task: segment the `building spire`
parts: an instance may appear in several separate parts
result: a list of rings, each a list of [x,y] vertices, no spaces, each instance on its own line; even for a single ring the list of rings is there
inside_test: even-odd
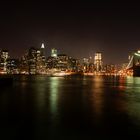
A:
[[[41,48],[44,49],[45,48],[44,43],[42,43]]]

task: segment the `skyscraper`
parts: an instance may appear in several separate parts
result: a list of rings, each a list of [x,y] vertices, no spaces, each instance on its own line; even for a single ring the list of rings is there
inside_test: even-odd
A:
[[[37,74],[45,74],[46,72],[46,61],[45,50],[44,50],[45,48],[43,42],[40,48],[30,47],[26,54],[21,58],[20,69],[20,73]]]
[[[41,56],[45,59],[45,55],[46,57],[45,52],[45,46],[43,42],[41,45],[40,52],[41,52]]]
[[[9,54],[7,50],[2,50],[0,54],[0,71],[3,73],[7,73],[7,63],[9,58]]]
[[[29,74],[36,74],[36,65],[37,53],[37,49],[33,47],[31,47],[28,52],[28,60],[29,70]]]
[[[52,50],[51,48],[51,57],[57,57],[57,49],[53,48]]]
[[[95,55],[94,60],[95,70],[98,72],[102,71],[103,62],[102,61],[102,53],[100,52],[96,52]]]
[[[40,50],[40,59],[41,57],[40,64],[40,72],[38,73],[43,74],[46,72],[46,60],[45,47],[44,43],[42,43]],[[38,51],[39,53],[39,50]]]

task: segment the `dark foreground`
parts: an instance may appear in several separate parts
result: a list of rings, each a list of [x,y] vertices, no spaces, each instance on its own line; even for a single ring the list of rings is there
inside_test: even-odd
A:
[[[31,76],[15,76],[13,84],[6,86],[1,86],[0,93],[0,140],[22,139],[53,140],[84,140],[113,139],[128,139],[126,138],[134,139],[140,137],[140,78],[134,77],[136,78],[130,77],[125,78],[113,77],[103,77],[99,76],[93,77],[71,77],[67,78],[59,77]]]

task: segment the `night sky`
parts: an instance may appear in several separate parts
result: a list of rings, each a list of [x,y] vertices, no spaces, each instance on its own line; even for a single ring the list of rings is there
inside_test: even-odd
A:
[[[51,2],[42,2],[40,1],[32,3],[27,2],[21,3],[21,1],[17,2],[11,1],[13,2],[1,3],[0,6],[0,48],[4,49],[8,49],[11,57],[19,57],[24,54],[27,49],[32,46],[36,47],[40,47],[42,42],[44,42],[46,46],[46,52],[49,56],[51,48],[56,48],[59,53],[64,53],[75,58],[80,58],[94,56],[95,52],[99,51],[103,53],[103,63],[115,63],[117,64],[127,62],[128,58],[128,54],[132,51],[140,48],[140,9],[138,4],[126,3],[95,2],[68,2],[67,3],[54,1],[50,3]]]

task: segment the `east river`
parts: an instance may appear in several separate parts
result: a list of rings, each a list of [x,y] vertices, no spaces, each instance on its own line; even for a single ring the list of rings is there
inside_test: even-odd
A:
[[[128,139],[126,138],[134,139],[140,137],[140,77],[125,77],[105,76],[101,76],[65,77],[67,78],[61,77],[33,76],[18,76],[18,75],[14,77],[13,84],[8,86],[0,86],[0,139],[3,140],[21,139],[50,140],[89,140],[112,139],[110,140],[119,139]]]

